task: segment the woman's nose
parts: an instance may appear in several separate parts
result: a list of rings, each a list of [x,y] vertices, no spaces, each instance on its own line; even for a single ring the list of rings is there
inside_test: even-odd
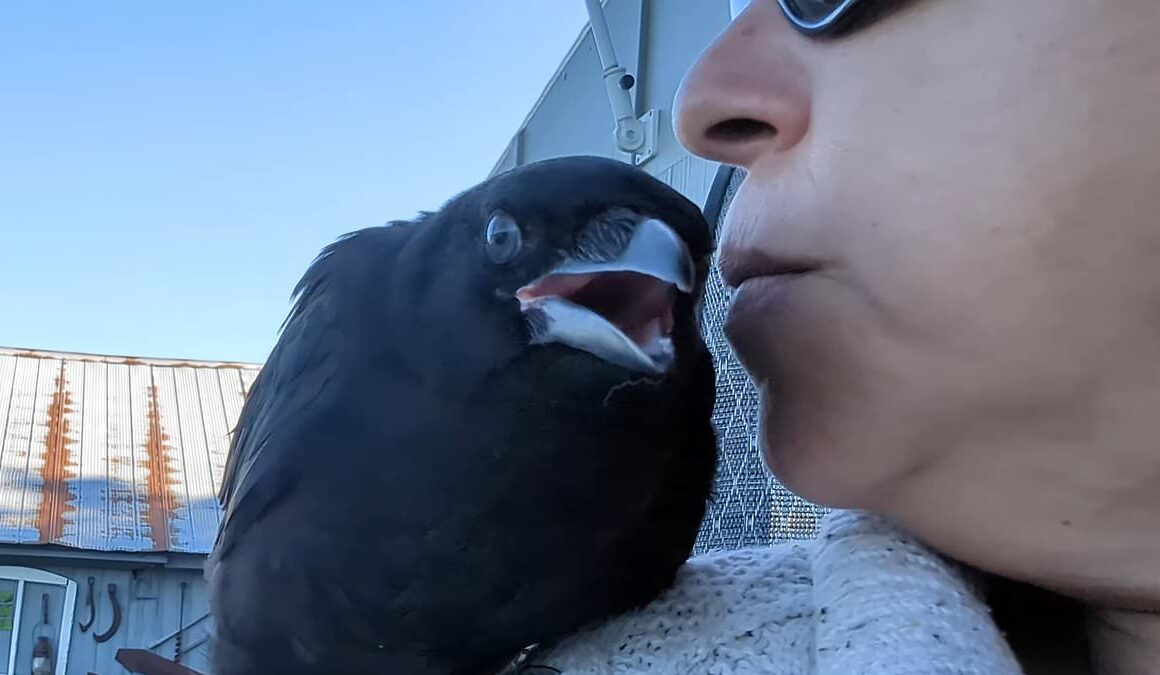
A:
[[[809,126],[810,108],[810,82],[803,58],[810,45],[791,28],[773,1],[754,3],[705,51],[686,75],[677,93],[674,108],[674,126],[679,140],[691,152],[710,160],[747,168],[770,154],[785,152],[800,141]]]

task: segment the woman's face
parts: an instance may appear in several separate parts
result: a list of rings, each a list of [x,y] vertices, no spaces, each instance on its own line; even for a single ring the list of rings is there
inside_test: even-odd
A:
[[[1157,538],[1122,531],[1160,510],[1160,36],[1160,4],[1154,0],[915,0],[839,40],[812,40],[794,32],[773,0],[755,0],[694,66],[678,95],[676,124],[681,141],[697,155],[746,168],[748,176],[729,211],[719,251],[723,274],[738,290],[726,333],[762,390],[764,444],[768,465],[786,485],[808,499],[832,506],[870,508],[896,517],[951,554],[1001,573],[1114,596],[1113,583],[1087,570],[1113,558],[1126,560],[1120,579],[1141,556],[1159,555]]]

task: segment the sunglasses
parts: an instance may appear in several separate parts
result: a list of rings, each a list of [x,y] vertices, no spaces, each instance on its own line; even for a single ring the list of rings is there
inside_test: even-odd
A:
[[[808,36],[832,35],[841,31],[856,14],[856,10],[870,4],[859,0],[776,0],[790,23],[800,32]],[[753,0],[730,0],[731,17],[735,19]]]

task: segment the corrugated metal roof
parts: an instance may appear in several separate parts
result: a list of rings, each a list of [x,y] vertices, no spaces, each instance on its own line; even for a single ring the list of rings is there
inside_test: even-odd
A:
[[[232,428],[261,364],[149,359],[0,348],[0,544],[53,544],[88,550],[209,553],[221,515],[216,496],[220,487]]]

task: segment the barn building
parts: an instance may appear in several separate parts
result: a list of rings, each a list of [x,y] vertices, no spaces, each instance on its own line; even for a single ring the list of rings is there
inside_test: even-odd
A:
[[[207,599],[201,566],[213,543],[220,516],[216,495],[221,483],[231,430],[260,365],[179,361],[0,349],[0,674],[31,675],[36,644],[48,645],[54,675],[128,673],[114,658],[122,648],[145,649],[204,672]]]

